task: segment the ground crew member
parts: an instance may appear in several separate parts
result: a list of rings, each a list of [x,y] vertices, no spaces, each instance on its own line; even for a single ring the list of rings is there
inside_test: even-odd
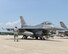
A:
[[[15,25],[14,32],[14,41],[17,41],[18,43],[18,29]]]

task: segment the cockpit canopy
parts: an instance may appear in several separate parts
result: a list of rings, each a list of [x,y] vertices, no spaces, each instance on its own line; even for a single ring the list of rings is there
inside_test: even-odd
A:
[[[48,25],[52,25],[52,23],[47,21],[42,23],[42,24]]]

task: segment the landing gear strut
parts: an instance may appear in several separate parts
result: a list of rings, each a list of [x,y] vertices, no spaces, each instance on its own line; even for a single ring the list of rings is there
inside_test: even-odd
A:
[[[25,35],[23,35],[22,39],[27,39],[27,36]]]

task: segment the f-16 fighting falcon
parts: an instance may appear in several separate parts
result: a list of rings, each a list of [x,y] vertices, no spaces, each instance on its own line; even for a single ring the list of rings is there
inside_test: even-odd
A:
[[[21,16],[20,15],[21,28],[17,28],[19,29],[19,33],[22,33],[23,35],[23,39],[27,39],[29,35],[31,37],[32,37],[36,39],[48,39],[49,35],[50,33],[51,35],[51,31],[53,31],[56,30],[54,31],[59,30],[64,30],[64,28],[55,27],[51,24],[53,23],[48,22],[44,22],[40,24],[34,26],[30,26],[25,23],[27,22],[25,22],[23,17]],[[9,31],[14,30],[13,28],[5,28]]]

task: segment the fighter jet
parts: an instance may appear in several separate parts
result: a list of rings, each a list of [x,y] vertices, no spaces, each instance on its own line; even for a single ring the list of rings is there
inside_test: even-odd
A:
[[[60,33],[62,33],[66,36],[68,36],[68,28],[61,20],[60,25],[61,27],[65,28],[65,30],[61,30]]]
[[[23,38],[26,39],[27,39],[28,36],[38,39],[48,39],[48,38],[51,33],[51,31],[58,30],[64,30],[64,28],[54,27],[52,23],[48,22],[44,22],[34,26],[30,26],[25,23],[27,22],[25,22],[23,17],[21,16],[20,15],[21,28],[17,28],[19,29],[19,33],[22,33],[23,34]],[[13,28],[5,28],[10,31],[11,30],[13,30]]]

